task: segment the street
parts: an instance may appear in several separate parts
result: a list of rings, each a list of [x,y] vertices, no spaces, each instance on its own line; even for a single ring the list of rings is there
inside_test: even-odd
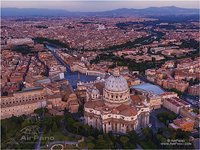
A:
[[[163,108],[159,108],[161,109],[153,110],[150,114],[150,122],[152,125],[152,127],[151,127],[154,133],[156,133],[157,132],[159,128],[163,128],[167,126],[166,125],[159,121],[157,117],[157,113],[158,114],[162,112],[166,112],[167,110]]]

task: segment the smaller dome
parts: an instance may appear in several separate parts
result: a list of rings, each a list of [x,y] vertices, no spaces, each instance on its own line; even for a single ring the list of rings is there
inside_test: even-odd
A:
[[[96,99],[99,98],[100,93],[98,89],[95,87],[91,90],[91,97],[92,99]]]
[[[93,88],[95,89],[92,89],[92,94],[96,94],[94,95],[99,94],[100,94],[99,90],[97,88]]]

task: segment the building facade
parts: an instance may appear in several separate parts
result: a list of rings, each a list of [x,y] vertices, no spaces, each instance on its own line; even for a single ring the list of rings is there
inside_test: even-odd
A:
[[[84,113],[85,123],[94,127],[106,133],[110,132],[119,133],[126,133],[132,130],[138,131],[142,128],[147,127],[149,123],[149,116],[150,108],[149,104],[145,101],[136,102],[131,98],[130,91],[128,84],[125,78],[121,76],[116,69],[113,74],[106,79],[104,84],[103,89],[99,89],[94,85],[87,89],[87,101],[84,106]]]
[[[200,95],[200,84],[192,86],[191,85],[188,89],[188,93],[191,95],[198,96]]]
[[[13,116],[18,116],[30,114],[34,112],[34,110],[46,106],[46,101],[45,92],[43,88],[38,87],[36,88],[32,88],[26,89],[23,91],[15,93],[12,94],[14,95],[9,96],[1,97],[1,119],[4,119],[9,118]]]
[[[190,104],[186,102],[181,99],[176,97],[171,97],[173,98],[167,98],[163,100],[163,107],[164,107],[172,111],[177,114],[180,114],[180,109],[183,108],[190,108]]]
[[[191,132],[194,128],[194,121],[188,118],[183,118],[179,119],[175,119],[173,122],[174,123],[169,124],[169,126],[175,129],[180,129],[184,131],[188,131]]]

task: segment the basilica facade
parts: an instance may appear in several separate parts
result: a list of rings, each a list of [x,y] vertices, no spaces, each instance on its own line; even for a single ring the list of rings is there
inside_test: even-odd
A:
[[[85,123],[106,133],[110,132],[117,133],[126,133],[132,130],[138,131],[142,128],[149,126],[149,120],[150,106],[146,99],[142,97],[132,94],[130,94],[130,90],[127,83],[126,79],[120,75],[119,70],[115,69],[112,75],[107,78],[104,83],[101,83],[101,86],[94,84],[88,88],[87,86],[87,91],[86,95],[87,97],[86,102],[84,106],[84,115]]]

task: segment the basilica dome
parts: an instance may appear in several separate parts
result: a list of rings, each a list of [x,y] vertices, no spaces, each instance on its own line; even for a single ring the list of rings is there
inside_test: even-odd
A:
[[[106,79],[105,84],[105,88],[108,90],[118,92],[124,91],[128,89],[128,85],[126,79],[124,77],[120,76],[114,76],[112,75]]]
[[[107,105],[112,106],[117,106],[123,103],[124,103],[128,104],[130,101],[130,92],[127,81],[124,77],[119,74],[119,71],[115,70],[112,75],[107,78],[105,82],[105,86],[103,92],[103,96],[105,101]]]

